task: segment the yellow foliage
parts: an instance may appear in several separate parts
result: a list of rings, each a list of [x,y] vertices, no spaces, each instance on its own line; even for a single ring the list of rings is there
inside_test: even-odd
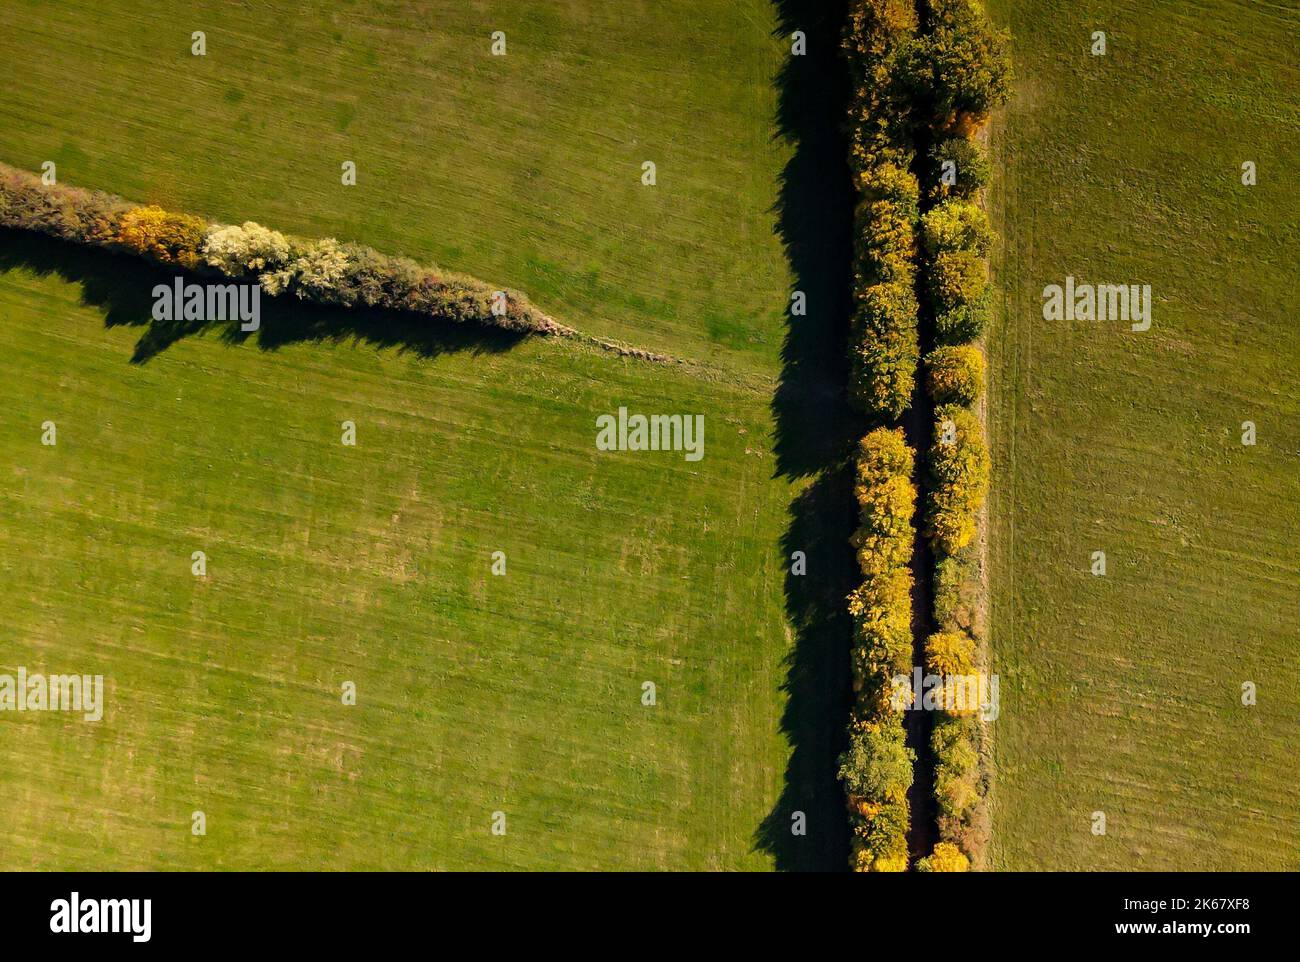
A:
[[[944,676],[957,675],[971,675],[975,673],[974,658],[974,641],[966,634],[955,632],[940,632],[930,635],[926,643],[925,650],[927,666],[930,672]]]
[[[919,184],[915,175],[905,167],[889,159],[860,169],[857,180],[858,195],[867,203],[882,200],[889,200],[910,210],[916,210],[919,202]],[[899,161],[906,161],[900,152]]]
[[[966,855],[955,845],[950,842],[940,842],[935,845],[932,854],[918,863],[918,870],[929,872],[966,872],[970,870],[970,862]]]
[[[941,346],[930,353],[925,360],[928,372],[927,384],[930,395],[938,403],[974,404],[984,392],[986,376],[986,363],[982,352],[974,345]]]
[[[938,313],[942,313],[973,302],[981,295],[987,284],[987,265],[979,255],[971,250],[941,251],[933,260],[929,279],[931,295]]]
[[[138,253],[149,256],[165,264],[172,264],[191,269],[197,266],[200,260],[199,253],[206,230],[205,221],[192,215],[172,213],[153,205],[133,209],[123,214],[118,223],[115,239],[118,243]]]
[[[891,568],[909,564],[912,552],[912,523],[915,511],[916,492],[909,479],[898,477],[872,487],[859,487],[857,491],[862,523],[852,539],[864,578],[883,575]]]
[[[859,442],[857,460],[857,480],[860,485],[877,483],[885,478],[898,475],[910,477],[914,464],[914,453],[907,443],[902,429],[878,428],[868,433]]]
[[[991,470],[988,451],[981,423],[969,410],[955,405],[944,405],[935,410],[935,440],[930,451],[930,470],[932,481],[931,501],[926,533],[933,541],[937,550],[947,555],[953,554],[971,542],[976,534],[977,517],[987,495]]]
[[[895,854],[876,858],[870,869],[875,872],[906,872],[908,865],[908,860],[905,854]]]

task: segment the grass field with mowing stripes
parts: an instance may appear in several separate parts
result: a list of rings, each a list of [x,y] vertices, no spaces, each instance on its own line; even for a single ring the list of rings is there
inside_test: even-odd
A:
[[[210,3],[168,8],[121,0],[94,19],[70,4],[22,4],[0,28],[0,159],[33,170],[54,159],[61,180],[220,219],[354,240],[522,289],[564,324],[699,362],[656,366],[569,344],[416,328],[403,319],[263,301],[263,330],[245,341],[214,330],[173,342],[147,319],[156,270],[13,233],[0,237],[0,473],[0,600],[11,613],[0,667],[104,672],[110,690],[103,723],[23,716],[0,725],[0,846],[7,867],[697,868],[844,867],[845,827],[833,768],[848,691],[843,653],[819,619],[837,617],[843,594],[825,570],[850,566],[848,488],[817,478],[827,439],[791,426],[836,417],[834,397],[809,404],[802,391],[819,361],[774,401],[785,363],[824,354],[828,282],[817,281],[795,353],[782,355],[791,279],[779,206],[792,149],[777,104],[788,31],[771,3],[593,5],[586,2],[308,6]],[[645,413],[706,415],[705,458],[596,451],[595,417],[623,405]],[[825,203],[801,206],[804,262],[824,246]],[[827,175],[816,161],[799,171],[806,197],[824,196]],[[812,578],[793,589],[787,566],[792,549],[807,550]],[[190,575],[192,551],[208,553],[207,580]],[[491,31],[507,32],[508,56],[490,57]],[[357,422],[357,447],[339,444],[342,420]],[[808,836],[790,836],[791,810],[807,814]],[[358,163],[357,186],[339,184],[341,161]],[[189,835],[193,810],[206,812],[207,838]],[[57,422],[58,446],[39,445],[43,421]],[[842,148],[827,140],[820,155],[841,171]],[[489,574],[494,549],[507,553],[508,576]],[[191,31],[206,31],[207,56],[191,56]],[[358,706],[340,704],[344,680],[357,682]],[[657,186],[641,185],[642,161],[656,162]],[[656,682],[658,705],[641,706],[643,681]],[[508,815],[504,839],[488,832],[496,810]]]
[[[1003,240],[996,272],[1005,292],[1004,321],[992,334],[992,645],[1002,682],[1002,715],[994,725],[999,783],[995,794],[994,843],[999,866],[1014,869],[1300,869],[1300,813],[1295,804],[1294,747],[1300,739],[1300,401],[1295,252],[1300,236],[1300,207],[1290,170],[1300,148],[1300,13],[1294,5],[1234,2],[1077,3],[997,0],[991,12],[1015,34],[1016,95],[991,137],[999,177],[990,200]],[[1124,322],[1044,321],[1041,290],[1070,276],[1088,283],[1152,284],[1152,329],[1134,334]],[[1108,55],[1089,55],[1093,30],[1107,31]],[[1260,182],[1242,186],[1241,163],[1256,161]],[[1089,558],[1105,550],[1108,574],[1094,578]],[[1258,685],[1257,706],[1241,705],[1241,684]],[[1106,837],[1091,834],[1094,811],[1106,812]],[[1244,421],[1257,425],[1258,444],[1241,444]]]
[[[663,352],[775,375],[788,293],[788,273],[772,210],[786,146],[772,134],[778,95],[772,82],[789,49],[767,0],[702,5],[686,0],[601,4],[578,0],[473,3],[170,3],[164,16],[149,0],[116,0],[99,16],[88,16],[82,3],[17,2],[0,30],[0,156],[31,171],[52,159],[64,181],[229,222],[250,219],[307,236],[336,236],[517,288],[568,325]],[[347,159],[357,164],[357,185],[342,186],[340,165]],[[492,32],[506,32],[506,56],[491,56]],[[206,56],[191,55],[193,31],[206,33]],[[642,163],[656,163],[656,186],[642,186]]]
[[[184,340],[144,366],[128,363],[138,328],[105,328],[102,308],[80,302],[87,285],[13,266],[0,277],[0,581],[6,613],[3,670],[102,672],[108,686],[106,719],[94,725],[66,716],[9,714],[0,725],[3,860],[7,868],[62,867],[762,867],[753,834],[778,795],[788,747],[778,731],[787,636],[779,548],[791,486],[773,480],[766,401],[650,365],[552,341],[527,342],[501,354],[467,345],[433,360],[351,343],[227,344],[214,334]],[[706,413],[705,459],[692,465],[678,453],[597,453],[593,415],[630,402],[635,409]],[[207,813],[208,837],[190,837],[191,811]],[[494,810],[507,812],[507,837],[488,834]],[[191,576],[192,551],[207,553],[207,579]],[[340,444],[342,420],[357,424],[356,448]],[[57,446],[40,446],[41,423],[56,422]],[[356,682],[358,706],[342,706],[340,685]],[[507,575],[489,574],[494,550],[507,553]],[[656,682],[658,705],[641,706],[644,680]],[[263,335],[271,339],[283,318],[271,312]]]

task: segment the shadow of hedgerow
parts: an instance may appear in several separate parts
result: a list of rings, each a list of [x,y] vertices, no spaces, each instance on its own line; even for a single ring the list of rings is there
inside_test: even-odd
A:
[[[847,8],[843,0],[776,0],[779,24],[775,39],[788,45],[796,29],[806,34],[807,54],[788,57],[778,77],[777,136],[792,145],[793,153],[781,176],[776,206],[777,226],[793,276],[793,289],[806,295],[806,314],[788,316],[779,383],[773,401],[777,477],[811,480],[792,504],[790,523],[781,543],[784,559],[801,550],[807,558],[807,573],[800,576],[787,569],[785,588],[787,614],[796,638],[786,660],[786,705],[781,726],[792,747],[782,794],[755,834],[755,847],[772,855],[779,870],[846,870],[849,835],[843,794],[836,777],[837,757],[847,743],[846,729],[851,701],[849,655],[852,626],[845,602],[857,579],[857,564],[849,539],[856,522],[850,455],[861,428],[847,398],[849,322],[852,308],[852,219],[854,203],[844,130],[851,88],[839,48]],[[807,835],[792,834],[794,812],[806,815]]]

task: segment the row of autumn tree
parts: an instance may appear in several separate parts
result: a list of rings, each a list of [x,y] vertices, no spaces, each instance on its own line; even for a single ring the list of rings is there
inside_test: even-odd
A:
[[[229,279],[259,283],[266,294],[291,294],[314,303],[394,309],[452,322],[473,321],[515,331],[560,334],[566,331],[517,292],[496,289],[476,279],[444,272],[355,243],[342,243],[332,238],[309,240],[280,233],[257,224],[224,225],[154,206],[140,206],[106,193],[50,183],[24,171],[0,163],[0,226],[36,231],[67,241],[132,253],[168,267],[218,274]]]
[[[848,598],[855,629],[851,656],[854,693],[848,748],[839,761],[851,826],[851,866],[859,871],[902,871],[908,867],[909,792],[915,755],[905,744],[903,713],[911,704],[895,690],[894,679],[912,671],[912,560],[916,506],[915,453],[895,423],[911,406],[920,362],[921,310],[933,317],[936,344],[924,361],[927,389],[935,405],[934,441],[928,453],[924,531],[935,554],[935,616],[940,630],[926,642],[927,668],[943,675],[972,673],[980,655],[971,613],[979,610],[977,527],[988,484],[989,464],[982,422],[976,412],[985,383],[985,357],[976,345],[989,315],[986,256],[993,237],[977,196],[987,179],[988,164],[974,138],[993,106],[1005,99],[1009,77],[1005,36],[993,32],[976,0],[903,0],[852,0],[845,41],[852,82],[850,162],[858,199],[855,222],[852,398],[861,410],[882,425],[862,438],[857,454],[855,493],[861,521],[853,539],[864,582]],[[983,793],[970,717],[954,712],[938,719],[933,733],[941,842],[917,867],[927,870],[964,870],[970,866],[973,811]],[[934,142],[924,157],[917,158],[917,141]]]
[[[989,658],[984,631],[985,596],[980,524],[990,481],[990,462],[984,417],[985,357],[979,345],[990,315],[987,257],[995,236],[980,200],[990,169],[978,138],[991,109],[1006,98],[1009,69],[1004,37],[993,31],[980,5],[969,0],[928,0],[930,32],[947,45],[967,37],[970,56],[963,58],[964,75],[974,81],[973,97],[937,96],[925,103],[931,127],[943,137],[937,152],[943,157],[926,181],[922,221],[923,275],[937,345],[925,359],[927,392],[934,405],[934,432],[929,461],[932,506],[927,531],[933,554],[933,618],[938,631],[927,640],[926,673],[944,676],[989,676]],[[969,863],[982,866],[987,835],[986,799],[989,781],[987,722],[976,705],[946,706],[937,713],[931,734],[939,841],[928,861],[933,868],[963,868]]]

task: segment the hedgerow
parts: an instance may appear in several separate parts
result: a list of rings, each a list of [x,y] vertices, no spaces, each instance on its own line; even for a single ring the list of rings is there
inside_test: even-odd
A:
[[[980,642],[985,636],[982,601],[981,555],[977,545],[971,544],[955,553],[938,559],[935,565],[933,580],[933,604],[934,622],[940,631],[959,631],[967,633]]]
[[[982,425],[972,412],[959,405],[940,405],[935,412],[934,440],[929,453],[930,502],[925,532],[938,553],[950,556],[970,543],[975,536],[979,512],[987,495],[990,476],[990,463]]]
[[[917,100],[931,105],[933,112],[930,123],[937,132],[956,132],[969,137],[986,121],[992,108],[1006,101],[1012,77],[1009,53],[1009,33],[992,29],[981,3],[976,0],[927,0],[930,31],[907,48],[900,71],[900,77]]]
[[[901,871],[907,869],[907,832],[909,821],[906,793],[912,781],[913,751],[905,746],[901,712],[908,706],[894,699],[892,679],[908,673],[912,664],[911,598],[913,582],[910,568],[916,495],[912,480],[915,456],[901,429],[877,428],[859,442],[855,468],[855,493],[859,506],[860,525],[853,538],[864,580],[847,601],[854,628],[851,662],[855,699],[849,733],[850,747],[840,758],[839,773],[847,797],[851,831],[851,866],[860,871]]]
[[[857,457],[855,493],[859,506],[860,524],[852,539],[864,578],[878,576],[906,567],[911,557],[916,493],[911,478],[914,466],[914,454],[898,431],[877,430],[864,437],[860,443]]]
[[[938,344],[926,357],[926,389],[935,406],[935,433],[928,460],[929,487],[925,531],[934,551],[933,596],[934,620],[939,629],[926,643],[927,670],[942,676],[973,676],[985,666],[981,558],[976,540],[991,470],[983,422],[974,410],[983,392],[986,375],[984,355],[973,342],[982,336],[989,317],[988,254],[994,238],[987,214],[977,200],[990,175],[986,156],[973,138],[993,108],[1006,100],[1011,76],[1007,34],[993,30],[978,0],[926,0],[928,31],[914,41],[900,59],[899,75],[918,102],[928,106],[927,124],[937,140],[927,155],[925,197],[932,206],[921,216],[924,286]],[[931,734],[940,843],[917,867],[927,871],[962,871],[981,861],[986,829],[987,764],[983,762],[985,723],[973,706],[944,703]]]
[[[871,177],[874,170],[890,164],[899,171],[908,169],[911,162],[911,127],[913,123],[913,103],[906,81],[899,69],[899,59],[915,36],[919,17],[913,0],[851,0],[844,43],[852,84],[849,125],[851,166],[858,179]]]
[[[981,719],[978,706],[970,701],[962,701],[954,691],[941,703],[931,735],[931,746],[934,763],[934,791],[938,808],[937,821],[941,838],[958,844],[968,853],[978,853],[982,842],[984,814],[981,807],[986,788],[980,768]],[[980,667],[978,642],[963,630],[941,631],[930,636],[926,646],[926,671],[941,676],[949,686],[958,678],[974,679]]]
[[[989,481],[988,453],[979,420],[962,406],[977,403],[985,387],[983,354],[968,343],[981,335],[988,316],[987,255],[993,237],[986,213],[972,199],[987,180],[988,166],[978,148],[962,140],[942,140],[922,166],[933,176],[926,195],[936,204],[920,218],[920,186],[914,175],[913,129],[919,121],[938,132],[972,133],[1005,95],[1009,78],[1005,36],[991,31],[980,5],[972,0],[929,0],[926,34],[919,35],[915,0],[852,0],[845,40],[853,86],[850,114],[850,162],[859,198],[855,218],[851,394],[862,411],[887,421],[899,418],[911,403],[919,360],[917,277],[921,248],[927,259],[923,288],[934,317],[938,347],[926,358],[927,386],[941,419],[930,455],[931,489],[925,525],[939,564],[972,543]],[[906,866],[906,753],[888,682],[911,664],[911,530],[915,506],[911,455],[902,434],[881,430],[868,435],[858,453],[857,490],[861,521],[853,540],[865,581],[848,600],[855,627],[852,663],[856,701],[850,748],[840,765],[854,823],[854,867]],[[960,629],[931,639],[931,657],[950,667],[972,661],[974,641]],[[965,863],[965,854],[937,850],[926,865],[941,871]],[[958,604],[944,596],[958,622]],[[889,771],[888,794],[878,773]],[[919,104],[931,113],[918,119]]]
[[[898,71],[898,58],[917,31],[915,0],[852,0],[844,41],[852,82],[849,124],[851,168],[856,190],[850,396],[861,410],[877,419],[896,420],[911,403],[919,358],[917,279],[919,184],[911,169],[913,161],[911,104]],[[914,456],[901,431],[879,428],[862,439],[857,453],[855,490],[861,523],[852,539],[864,580],[847,601],[854,628],[851,662],[855,698],[848,750],[841,756],[839,774],[846,790],[851,830],[851,867],[861,871],[904,871],[907,867],[908,791],[915,754],[905,746],[901,707],[892,696],[892,678],[909,672],[912,660],[912,552],[916,491],[912,481]]]
[[[46,186],[33,174],[0,163],[0,226],[36,231],[66,241],[97,246],[106,246],[112,243],[122,215],[132,209],[132,205],[113,195],[64,186]]]
[[[37,176],[0,163],[0,226],[36,231],[67,241],[129,252],[167,266],[218,273],[231,278],[255,278],[269,294],[291,293],[306,301],[350,307],[359,305],[407,311],[441,321],[471,321],[523,333],[573,333],[531,305],[521,293],[495,289],[476,279],[421,266],[408,259],[388,256],[362,245],[332,239],[310,240],[284,235],[248,221],[241,226],[213,224],[191,215],[132,204],[112,195],[61,185],[44,185]]]
[[[977,715],[961,715],[938,712],[931,736],[931,744],[935,767],[935,797],[938,808],[937,821],[941,838],[957,843],[968,855],[979,857],[985,831],[986,816],[983,803],[987,787],[981,768],[979,745],[981,737],[981,721]]]
[[[911,402],[919,353],[917,318],[919,307],[915,294],[919,184],[910,169],[913,161],[911,104],[898,73],[898,58],[916,33],[917,15],[913,0],[854,0],[844,41],[853,83],[850,111],[850,162],[859,196],[855,219],[854,294],[851,394],[857,406],[873,416],[891,420],[899,418]]]
[[[882,574],[869,576],[849,597],[848,608],[854,623],[854,642],[851,651],[851,666],[854,691],[860,709],[874,718],[893,710],[891,682],[896,675],[909,673],[912,663],[911,603],[912,577],[907,569],[894,569]]]

